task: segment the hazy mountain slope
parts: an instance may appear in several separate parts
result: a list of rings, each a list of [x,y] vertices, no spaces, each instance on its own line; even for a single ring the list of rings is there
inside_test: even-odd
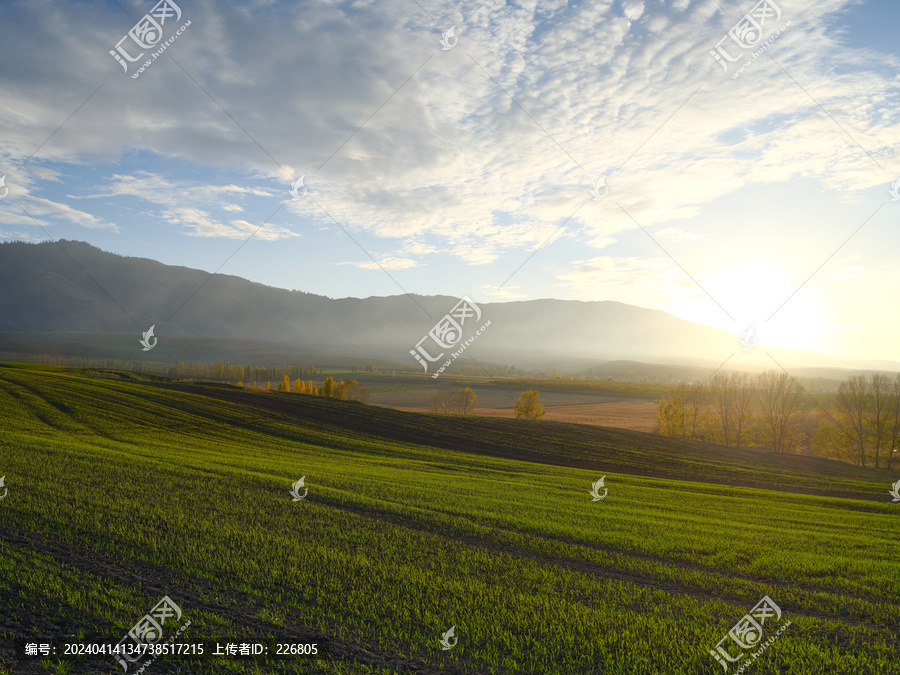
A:
[[[279,343],[308,352],[318,350],[392,360],[418,367],[408,352],[459,300],[446,296],[402,296],[336,299],[270,287],[240,278],[111,254],[83,242],[63,241],[37,244],[9,243],[0,245],[0,332],[37,333],[116,333],[135,337],[155,323],[156,335]],[[586,302],[548,299],[490,304],[473,297],[483,311],[479,323],[492,322],[470,354],[476,359],[525,366],[550,366],[575,358],[603,360],[622,359],[661,363],[719,364],[741,347],[733,334],[680,319],[663,312],[610,301]],[[769,349],[783,363],[808,361],[815,354]],[[135,348],[127,339],[127,353]],[[207,358],[222,358],[212,352]],[[126,357],[117,353],[110,358]]]

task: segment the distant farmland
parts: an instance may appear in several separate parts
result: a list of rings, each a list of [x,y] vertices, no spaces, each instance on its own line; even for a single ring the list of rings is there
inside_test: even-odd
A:
[[[583,403],[555,404],[553,397],[542,396],[541,400],[545,408],[545,420],[614,427],[652,433],[657,427],[656,414],[657,404],[651,402],[628,400],[617,400],[601,403]],[[473,413],[480,416],[514,418],[514,407],[494,408],[478,407]],[[412,412],[427,412],[427,407],[405,407],[400,409]]]
[[[817,458],[733,449],[630,431],[557,422],[419,414],[300,394],[244,391],[228,385],[178,383],[126,373],[0,364],[0,472],[9,491],[0,504],[0,643],[46,635],[117,642],[164,594],[176,601],[192,623],[185,638],[329,643],[325,656],[299,661],[176,661],[170,656],[151,665],[149,673],[298,672],[325,673],[575,673],[704,674],[724,672],[709,653],[764,595],[776,602],[789,626],[745,673],[898,673],[900,609],[900,504],[891,502],[886,473]],[[55,658],[26,666],[7,657],[0,661],[0,675],[23,672],[122,673],[111,658],[75,660],[70,671]],[[307,498],[293,502],[288,490],[304,475]],[[444,651],[439,639],[453,625],[458,644]],[[604,475],[606,495],[594,502],[588,491]]]

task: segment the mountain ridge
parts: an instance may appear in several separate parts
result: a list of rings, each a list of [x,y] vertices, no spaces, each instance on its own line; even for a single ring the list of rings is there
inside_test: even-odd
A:
[[[332,298],[302,291],[274,287],[237,277],[107,252],[87,243],[64,240],[38,243],[8,242],[0,245],[0,334],[139,334],[154,324],[156,337],[208,338],[290,344],[301,350],[357,354],[409,364],[411,372],[420,367],[409,353],[434,325],[459,302],[459,298],[443,295],[408,295]],[[719,365],[741,350],[739,339],[725,331],[680,319],[662,310],[644,308],[612,300],[584,301],[547,298],[504,302],[476,302],[483,315],[477,325],[491,324],[464,353],[473,359],[531,367],[552,367],[561,361],[583,360]],[[766,348],[782,362],[814,362],[841,368],[841,359],[797,351]],[[475,331],[465,326],[464,338]],[[133,352],[133,344],[122,349]]]

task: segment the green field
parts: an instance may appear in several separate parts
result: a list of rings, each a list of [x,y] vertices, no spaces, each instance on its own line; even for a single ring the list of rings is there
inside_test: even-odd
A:
[[[171,596],[191,622],[184,641],[228,638],[235,642],[329,642],[328,653],[316,659],[179,661],[166,657],[148,668],[151,673],[297,672],[322,673],[723,673],[709,652],[765,594],[783,611],[780,623],[764,625],[764,640],[789,620],[791,624],[744,673],[900,673],[900,507],[887,492],[899,476],[816,458],[733,450],[622,430],[526,420],[420,415],[306,395],[241,391],[229,386],[166,382],[132,375],[0,363],[0,469],[9,493],[0,502],[0,643],[37,636],[117,642],[163,595]],[[23,660],[0,660],[0,673],[123,673],[111,658]],[[595,503],[588,494],[592,483],[605,474],[608,495]],[[304,501],[292,501],[288,490],[303,475],[309,491]],[[444,651],[438,639],[453,625],[459,643]]]

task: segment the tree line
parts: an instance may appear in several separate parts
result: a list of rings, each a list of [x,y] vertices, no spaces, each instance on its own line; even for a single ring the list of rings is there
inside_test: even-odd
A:
[[[179,361],[169,377],[184,378],[213,379],[230,381],[241,380],[274,380],[286,376],[292,380],[298,378],[315,378],[318,369],[315,365],[293,364],[268,367],[234,364],[222,361],[209,363],[201,362],[189,362]]]
[[[285,374],[278,386],[278,391],[336,398],[340,400],[353,400],[364,402],[368,400],[368,389],[354,378],[346,382],[341,379],[336,382],[330,376],[325,378],[321,388],[311,380],[305,381],[298,378],[292,384],[289,377]],[[266,381],[263,389],[271,390],[271,381]],[[244,388],[244,381],[238,381],[236,386]],[[258,389],[257,382],[253,381],[253,389]]]
[[[428,411],[433,413],[466,414],[470,413],[477,405],[477,398],[474,392],[468,387],[453,392],[449,391],[441,392],[437,390],[432,390],[428,407]]]
[[[894,455],[900,452],[900,374],[892,378],[882,374],[853,376],[841,383],[829,409],[817,401],[812,411],[804,408],[804,392],[798,383],[786,372],[767,371],[755,377],[742,373],[717,373],[705,384],[680,384],[658,402],[657,419],[659,432],[664,435],[711,442],[731,447],[763,447],[778,453],[793,453],[807,447],[816,454],[877,468],[891,469]]]
[[[444,391],[432,390],[428,410],[433,413],[468,414],[477,406],[477,397],[470,387],[454,391]],[[544,408],[539,399],[539,392],[535,390],[528,390],[521,394],[515,406],[514,413],[514,418],[533,419],[542,419],[545,413]]]
[[[830,411],[824,411],[814,437],[814,444],[822,454],[865,466],[874,464],[875,468],[891,469],[896,456],[900,454],[900,373],[892,378],[884,374],[853,375],[840,385]],[[900,464],[900,455],[896,460]]]
[[[272,366],[259,366],[236,364],[228,362],[194,362],[180,361],[175,364],[149,361],[137,362],[120,359],[56,356],[58,355],[24,355],[16,354],[14,361],[81,368],[126,370],[155,376],[189,379],[206,379],[232,382],[239,380],[275,381],[287,374],[291,378],[313,378],[321,369],[314,365],[295,364]],[[368,373],[371,364],[366,364]]]

